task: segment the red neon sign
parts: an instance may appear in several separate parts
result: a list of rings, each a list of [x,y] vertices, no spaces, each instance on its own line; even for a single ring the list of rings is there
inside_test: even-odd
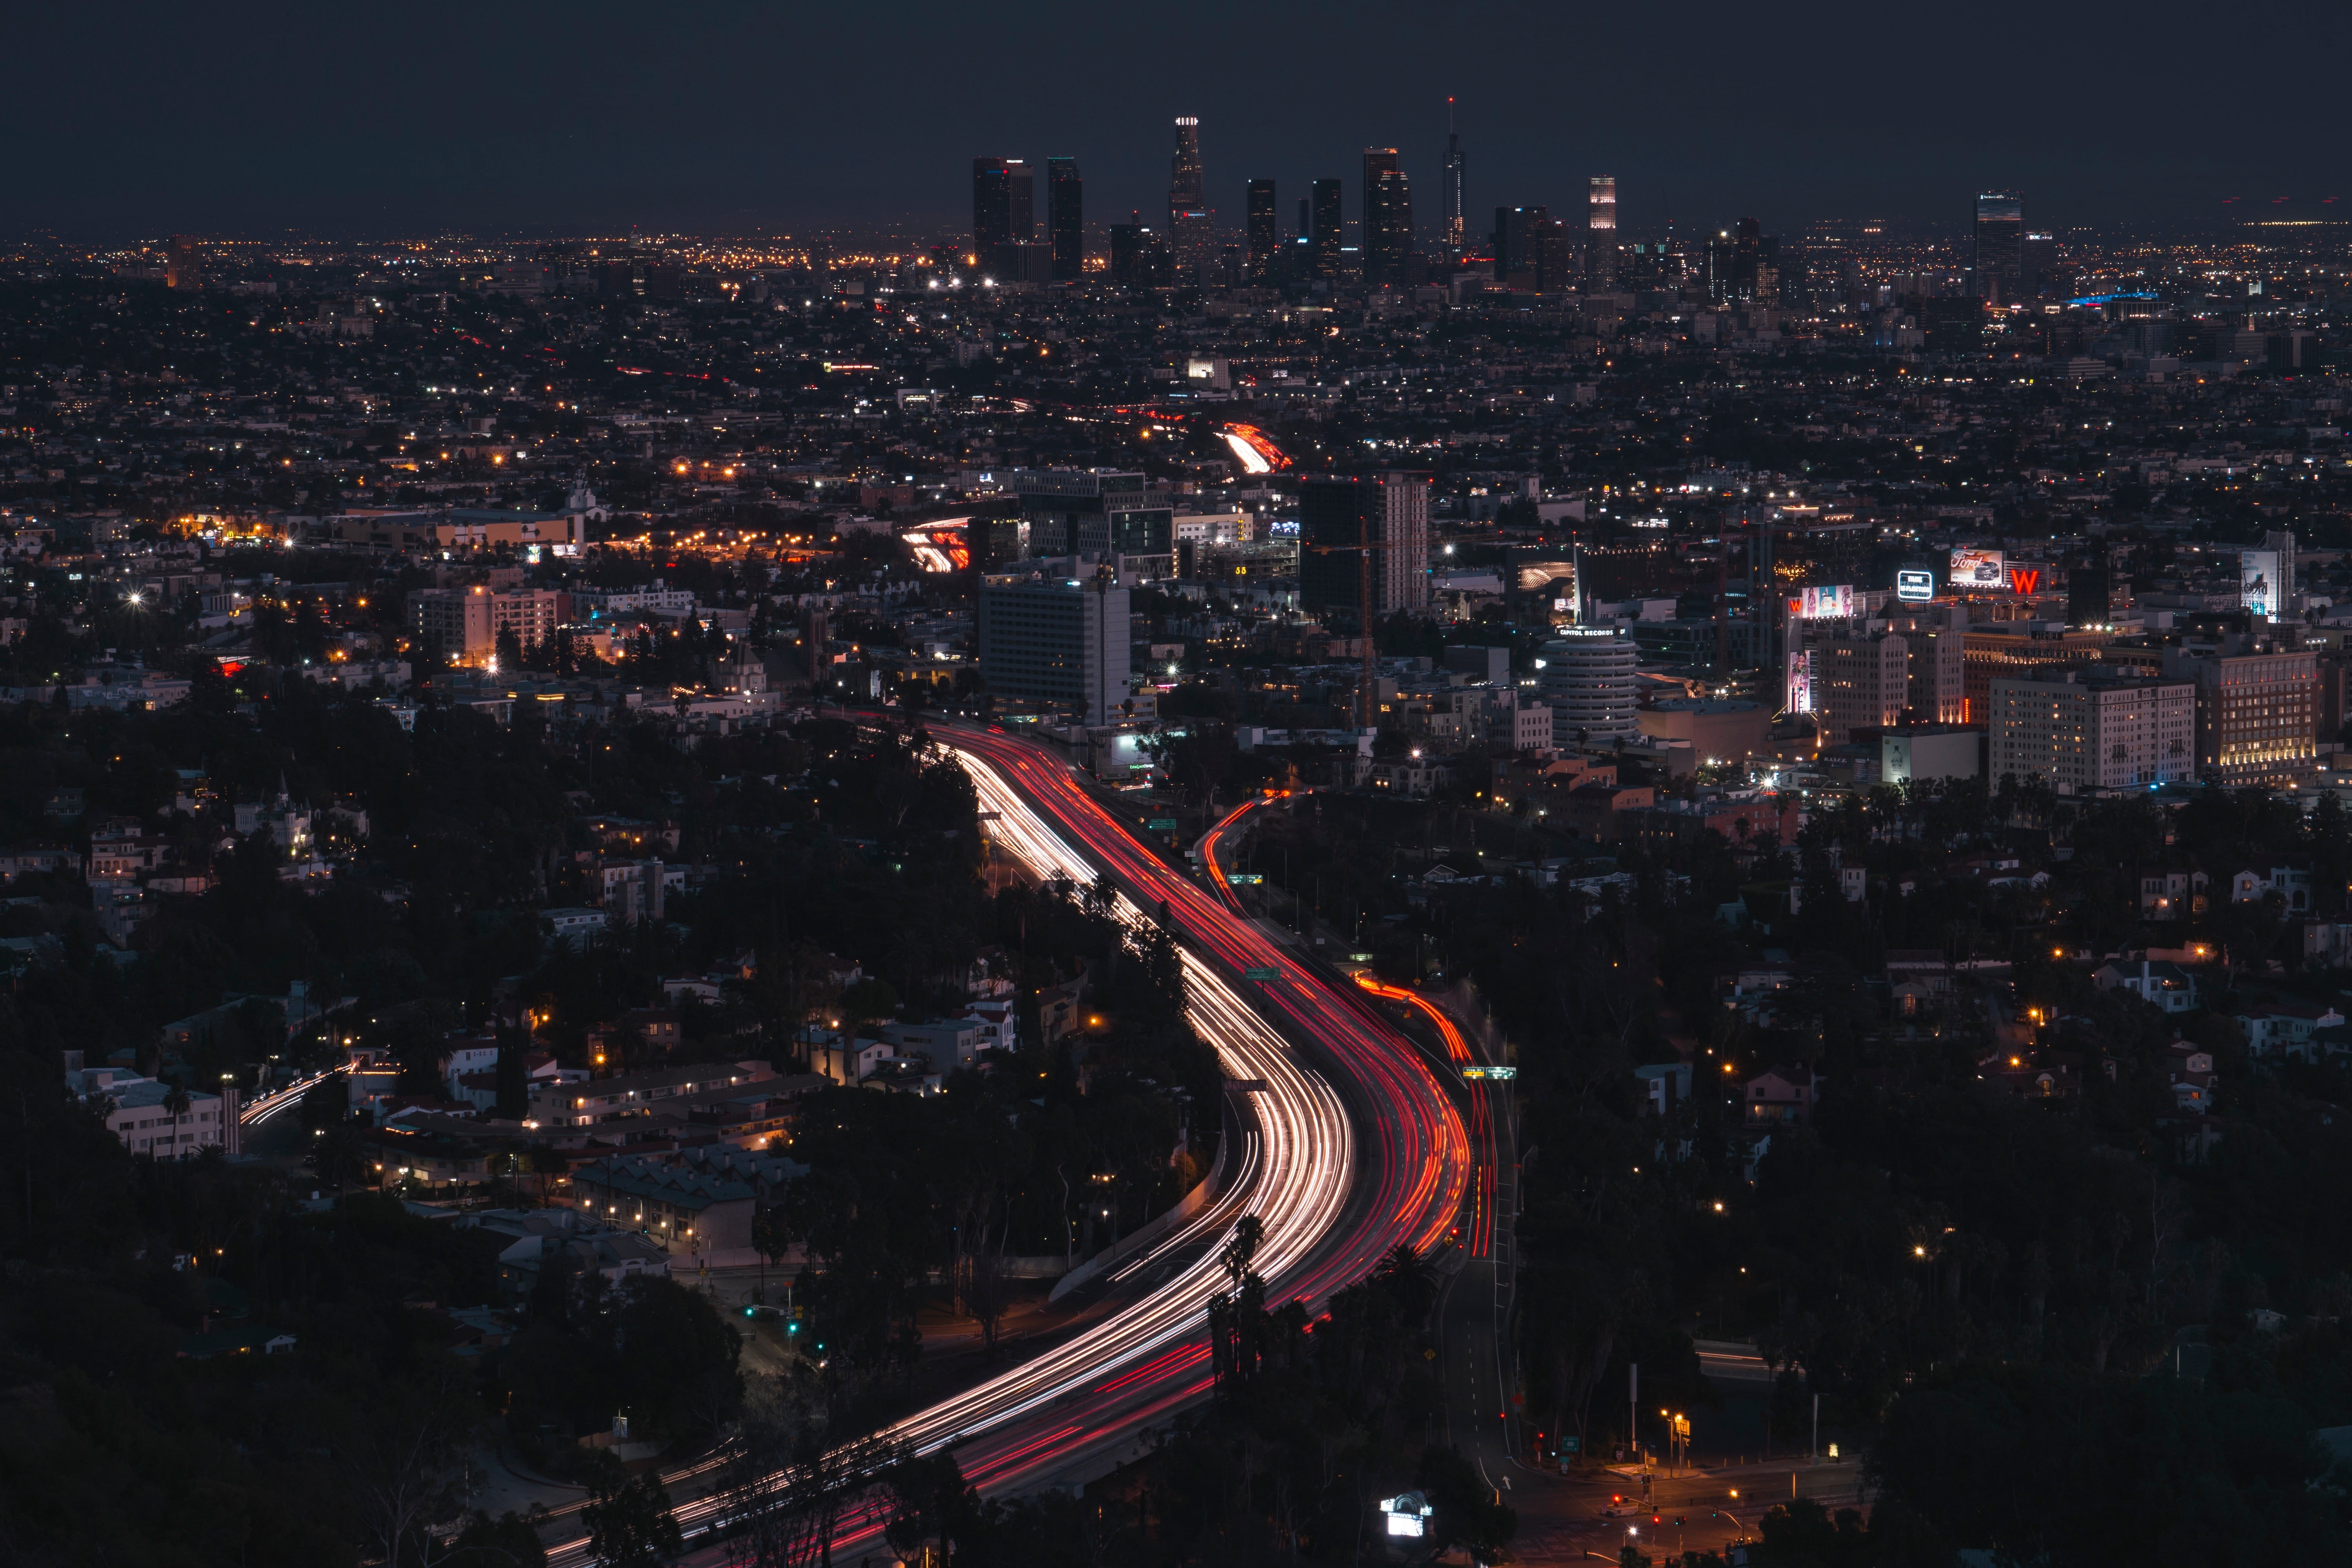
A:
[[[2009,573],[2011,589],[2021,595],[2032,595],[2037,591],[2041,572],[2040,568],[2011,567]]]

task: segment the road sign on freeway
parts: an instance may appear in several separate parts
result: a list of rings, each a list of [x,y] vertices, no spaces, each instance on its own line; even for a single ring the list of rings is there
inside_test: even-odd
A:
[[[1276,981],[1281,978],[1281,972],[1276,966],[1251,967],[1244,971],[1244,978],[1253,981],[1266,982]]]
[[[1516,1068],[1512,1066],[1501,1066],[1486,1067],[1472,1066],[1461,1069],[1464,1079],[1505,1080],[1516,1079]]]
[[[1175,818],[1153,818],[1147,822],[1147,831],[1175,831],[1179,826]]]
[[[1227,882],[1235,885],[1255,885],[1263,884],[1265,879],[1263,874],[1246,873],[1235,873],[1228,876]]]

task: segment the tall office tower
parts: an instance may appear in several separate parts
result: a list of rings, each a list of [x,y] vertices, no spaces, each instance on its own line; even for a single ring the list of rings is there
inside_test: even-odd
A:
[[[1033,171],[1024,161],[992,157],[978,157],[973,160],[973,240],[975,253],[984,257],[992,247],[1017,241],[1027,242],[1034,238],[1034,218]]]
[[[201,288],[205,280],[203,260],[195,240],[190,236],[175,235],[170,238],[166,254],[166,285],[173,289]]]
[[[1405,259],[1412,250],[1411,202],[1407,177],[1398,166],[1398,151],[1393,148],[1365,148],[1363,154],[1363,179],[1361,258],[1365,281],[1372,285],[1405,282]]]
[[[1976,298],[1995,303],[2014,302],[2021,297],[2022,220],[2021,197],[2014,193],[1983,193],[1975,199],[1973,292]]]
[[[1076,281],[1082,277],[1084,268],[1083,183],[1076,158],[1055,157],[1047,159],[1048,183],[1048,226],[1052,250],[1052,277],[1055,281]]]
[[[1252,179],[1247,185],[1246,219],[1247,257],[1245,272],[1249,282],[1255,285],[1267,281],[1273,269],[1279,247],[1276,183],[1273,179]]]
[[[1336,177],[1313,181],[1311,188],[1312,219],[1311,226],[1313,265],[1316,277],[1326,279],[1338,279],[1341,269],[1343,182]]]
[[[1424,472],[1389,470],[1361,476],[1310,479],[1300,489],[1301,544],[1319,547],[1302,552],[1299,569],[1301,604],[1309,613],[1330,613],[1353,629],[1363,626],[1364,543],[1369,542],[1371,615],[1375,620],[1399,611],[1426,611],[1432,599],[1429,569],[1429,508],[1431,476]]]
[[[1105,574],[1087,581],[1013,573],[983,577],[977,598],[975,626],[981,670],[992,694],[1048,705],[1094,726],[1118,721],[1129,692],[1129,593]]]
[[[1706,242],[1703,263],[1703,279],[1709,299],[1717,303],[1743,302],[1777,303],[1780,291],[1780,256],[1778,237],[1761,235],[1758,220],[1742,217],[1734,230],[1720,231]]]
[[[1527,226],[1523,250],[1515,257],[1515,263],[1523,259],[1532,265],[1533,280],[1523,285],[1543,293],[1571,292],[1580,287],[1584,269],[1581,251],[1565,219],[1547,216]],[[1527,275],[1523,268],[1519,274],[1523,280]]]
[[[1166,237],[1144,226],[1133,222],[1109,226],[1109,270],[1113,283],[1129,287],[1157,287],[1171,283],[1171,264]]]
[[[2026,298],[2051,298],[2065,294],[2057,251],[2057,237],[2054,233],[2025,233],[2021,248],[2021,293]]]
[[[1312,234],[1312,211],[1309,197],[1299,197],[1297,203],[1297,238],[1308,239]]]
[[[1200,270],[1214,261],[1213,216],[1207,204],[1196,117],[1187,116],[1176,118],[1176,151],[1171,160],[1169,239],[1175,264],[1184,281],[1192,281]]]
[[[1457,260],[1466,242],[1464,195],[1466,162],[1454,122],[1454,98],[1448,97],[1448,138],[1441,195],[1443,242],[1449,260]]]
[[[1509,282],[1515,273],[1528,276],[1524,287],[1534,289],[1537,262],[1534,252],[1534,239],[1540,225],[1549,218],[1548,206],[1496,207],[1494,235],[1494,274],[1498,281]]]
[[[1583,258],[1586,285],[1594,288],[1609,286],[1615,281],[1617,212],[1616,184],[1614,176],[1591,176],[1588,181],[1588,219]]]

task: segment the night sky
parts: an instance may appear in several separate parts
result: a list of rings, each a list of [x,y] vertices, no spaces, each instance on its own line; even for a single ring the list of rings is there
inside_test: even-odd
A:
[[[447,227],[482,233],[779,232],[831,225],[966,225],[973,154],[1080,159],[1092,223],[1164,212],[1172,116],[1197,113],[1219,221],[1238,227],[1247,177],[1276,176],[1286,224],[1311,177],[1342,175],[1354,218],[1361,148],[1395,144],[1412,179],[1416,223],[1434,224],[1447,94],[1458,97],[1474,231],[1507,201],[1572,209],[1588,174],[1615,174],[1626,228],[1697,230],[1750,214],[1773,229],[1827,216],[1960,220],[1979,184],[2022,189],[2030,226],[2221,218],[2289,196],[2292,211],[2330,216],[2352,204],[2337,80],[2352,53],[2352,6],[2309,0],[1924,6],[1836,0],[1791,6],[1686,0],[1672,5],[671,5],[488,0],[400,5],[98,4],[15,6],[0,87],[13,154],[0,197],[0,229],[110,239],[164,234],[378,236]]]

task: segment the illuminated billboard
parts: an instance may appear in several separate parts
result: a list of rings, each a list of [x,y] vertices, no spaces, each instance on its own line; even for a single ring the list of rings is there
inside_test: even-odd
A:
[[[1933,602],[1936,593],[1935,574],[1929,569],[1899,569],[1895,575],[1895,595],[1900,602],[1920,604]]]
[[[2280,553],[2269,551],[2251,551],[2241,553],[2241,606],[2249,612],[2273,617],[2280,613],[2278,588],[2280,578]]]
[[[1791,647],[1788,655],[1786,710],[1794,713],[1809,713],[1815,710],[1812,684],[1812,655],[1810,649]]]
[[[1793,603],[1797,617],[1804,620],[1848,618],[1859,614],[1859,609],[1853,587],[1843,585],[1807,586]]]
[[[1948,581],[1955,589],[1963,591],[2000,590],[2009,586],[2004,552],[1971,548],[1957,548],[1951,551]]]

